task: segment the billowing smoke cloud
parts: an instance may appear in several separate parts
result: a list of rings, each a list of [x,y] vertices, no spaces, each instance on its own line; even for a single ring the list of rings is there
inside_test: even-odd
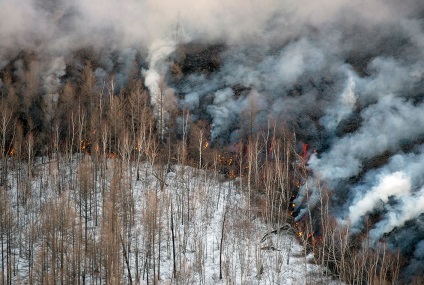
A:
[[[362,198],[357,201],[354,200],[349,208],[349,215],[350,220],[353,224],[359,221],[359,218],[377,206],[381,207],[380,212],[384,212],[383,219],[372,227],[370,235],[374,242],[395,229],[403,226],[408,221],[412,221],[420,216],[424,211],[424,191],[422,186],[424,182],[422,171],[424,164],[424,150],[421,146],[415,153],[403,154],[397,154],[390,158],[389,162],[382,167],[375,170],[371,170],[366,174],[362,184],[357,186],[352,190],[358,192],[357,196]],[[381,177],[379,183],[371,188],[371,186],[375,179]]]
[[[162,117],[164,133],[168,116],[166,106],[171,104],[190,111],[193,120],[200,118],[210,120],[213,141],[228,143],[240,139],[239,131],[247,128],[239,122],[252,115],[253,131],[258,132],[273,124],[281,126],[282,121],[296,131],[298,139],[311,145],[317,152],[309,161],[311,176],[299,193],[296,203],[301,220],[306,196],[312,208],[319,200],[320,192],[316,178],[322,179],[332,192],[333,212],[340,221],[349,220],[357,229],[361,229],[361,221],[374,212],[380,217],[370,233],[375,240],[385,237],[389,245],[414,255],[413,261],[424,261],[422,203],[424,180],[424,158],[422,146],[424,139],[424,7],[420,0],[393,1],[304,0],[226,1],[109,0],[81,1],[18,0],[14,1],[0,0],[0,70],[10,69],[17,78],[25,75],[31,65],[43,93],[47,121],[54,116],[55,103],[69,71],[82,70],[87,60],[93,63],[97,84],[102,86],[114,77],[116,93],[125,85],[134,68],[149,90],[156,117]],[[22,53],[34,55],[22,60]],[[177,76],[170,65],[181,71]]]
[[[322,154],[320,158],[314,156],[310,163],[311,167],[315,170],[319,172],[323,179],[329,182],[337,181],[350,178],[359,174],[362,170],[366,161],[371,158],[382,154],[387,151],[396,151],[402,144],[414,141],[421,138],[424,134],[423,126],[424,124],[424,113],[420,111],[423,107],[423,103],[415,106],[410,102],[405,102],[405,99],[397,98],[388,95],[383,97],[376,103],[364,108],[361,113],[362,125],[356,132],[346,135],[339,139],[336,139],[329,150]]]
[[[409,193],[411,185],[409,180],[405,173],[399,172],[394,172],[396,173],[382,177],[380,183],[376,186],[372,188],[358,201],[349,207],[349,216],[350,222],[354,225],[358,222],[361,217],[371,211],[376,207],[379,202],[387,203],[390,197],[394,196],[396,197],[400,197],[405,194]]]
[[[375,241],[379,239],[384,234],[390,233],[394,228],[403,226],[406,222],[415,219],[424,212],[424,189],[422,189],[413,195],[398,198],[400,199],[399,204],[394,207],[389,207],[388,212],[383,220],[375,225],[375,229],[371,230],[370,235]]]

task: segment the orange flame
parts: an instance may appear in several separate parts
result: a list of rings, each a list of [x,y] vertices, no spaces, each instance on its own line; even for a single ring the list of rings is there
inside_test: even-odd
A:
[[[233,160],[231,156],[228,161],[228,165],[231,165]]]
[[[302,151],[300,155],[301,155],[301,157],[305,159],[306,158],[308,153],[307,152],[308,148],[308,144],[304,143],[302,147]]]
[[[209,146],[209,142],[206,142],[204,146],[203,150],[207,149]]]

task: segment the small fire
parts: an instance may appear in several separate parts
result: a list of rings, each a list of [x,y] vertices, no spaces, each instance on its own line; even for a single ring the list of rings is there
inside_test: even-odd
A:
[[[86,141],[82,140],[80,142],[81,148],[80,146],[81,150],[81,151],[85,151],[87,147],[87,145]]]
[[[13,147],[9,152],[10,157],[11,156],[14,156],[15,155],[15,151]]]
[[[299,155],[303,160],[303,162],[307,163],[310,158],[312,154],[317,154],[317,153],[316,149],[311,149],[309,144],[305,143],[302,143],[302,149]]]
[[[232,179],[237,177],[236,172],[233,170],[231,170],[227,175],[227,177]]]
[[[230,167],[231,163],[232,165],[233,159],[234,158],[230,157],[228,159],[224,156],[221,156],[219,153],[217,159],[222,165],[229,165]]]
[[[301,155],[302,158],[306,159],[308,154],[308,147],[309,145],[305,143],[302,146],[302,150],[300,155]]]
[[[203,150],[207,149],[209,146],[209,142],[206,142],[203,148]]]
[[[91,142],[86,140],[81,140],[80,143],[80,149],[81,151],[87,153],[85,154],[90,154],[91,144]]]

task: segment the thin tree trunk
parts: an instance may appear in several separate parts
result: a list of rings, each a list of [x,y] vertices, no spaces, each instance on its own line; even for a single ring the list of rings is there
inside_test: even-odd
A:
[[[176,276],[176,262],[175,245],[175,240],[174,229],[173,214],[172,197],[171,195],[171,234],[172,238],[173,256],[173,277],[175,280]]]
[[[124,257],[127,267],[127,272],[130,284],[133,284],[132,279],[130,268],[129,262],[123,239],[122,234],[120,234],[120,238],[122,247],[122,249]]]
[[[225,210],[222,225],[221,234],[220,249],[219,266],[219,279],[222,280],[222,253],[224,237],[224,231],[226,218],[227,210]]]

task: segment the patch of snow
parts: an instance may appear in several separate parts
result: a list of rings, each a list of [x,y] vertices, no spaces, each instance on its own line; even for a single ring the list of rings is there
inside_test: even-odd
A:
[[[270,228],[259,219],[251,219],[248,213],[248,205],[245,194],[239,190],[237,180],[227,181],[220,176],[210,172],[185,166],[173,166],[169,172],[145,163],[140,166],[140,180],[136,180],[136,167],[133,162],[125,163],[109,160],[101,168],[89,157],[75,157],[70,164],[61,160],[59,164],[53,161],[46,163],[46,159],[37,159],[33,170],[34,174],[26,186],[31,192],[28,202],[17,201],[17,192],[22,190],[17,170],[9,172],[8,180],[10,189],[8,193],[14,211],[20,213],[13,251],[18,260],[15,281],[28,282],[29,267],[43,246],[43,233],[30,244],[28,225],[32,222],[39,223],[44,209],[51,203],[66,202],[69,212],[74,211],[76,224],[84,228],[86,223],[93,243],[102,244],[101,220],[105,213],[105,205],[113,187],[121,187],[116,194],[124,202],[134,202],[134,226],[128,230],[121,225],[125,217],[121,217],[120,232],[130,250],[126,252],[133,282],[143,284],[160,270],[159,283],[164,284],[338,284],[341,282],[332,279],[324,268],[313,263],[313,255],[307,254],[291,231],[283,231],[278,234],[270,234],[263,238]],[[92,188],[90,217],[85,217],[80,211],[82,194],[78,192],[82,184],[81,171],[88,171],[96,183],[90,184]],[[175,260],[178,279],[176,283],[173,274],[173,248],[171,226],[171,217],[174,225]],[[87,273],[85,282],[98,281],[100,277]],[[122,279],[124,283],[129,281],[125,264]],[[26,252],[31,245],[36,253],[30,258]],[[31,225],[38,229],[43,230],[41,225]],[[220,255],[221,263],[222,279],[220,279]],[[153,256],[148,263],[149,256]],[[121,247],[118,252],[122,253]]]

